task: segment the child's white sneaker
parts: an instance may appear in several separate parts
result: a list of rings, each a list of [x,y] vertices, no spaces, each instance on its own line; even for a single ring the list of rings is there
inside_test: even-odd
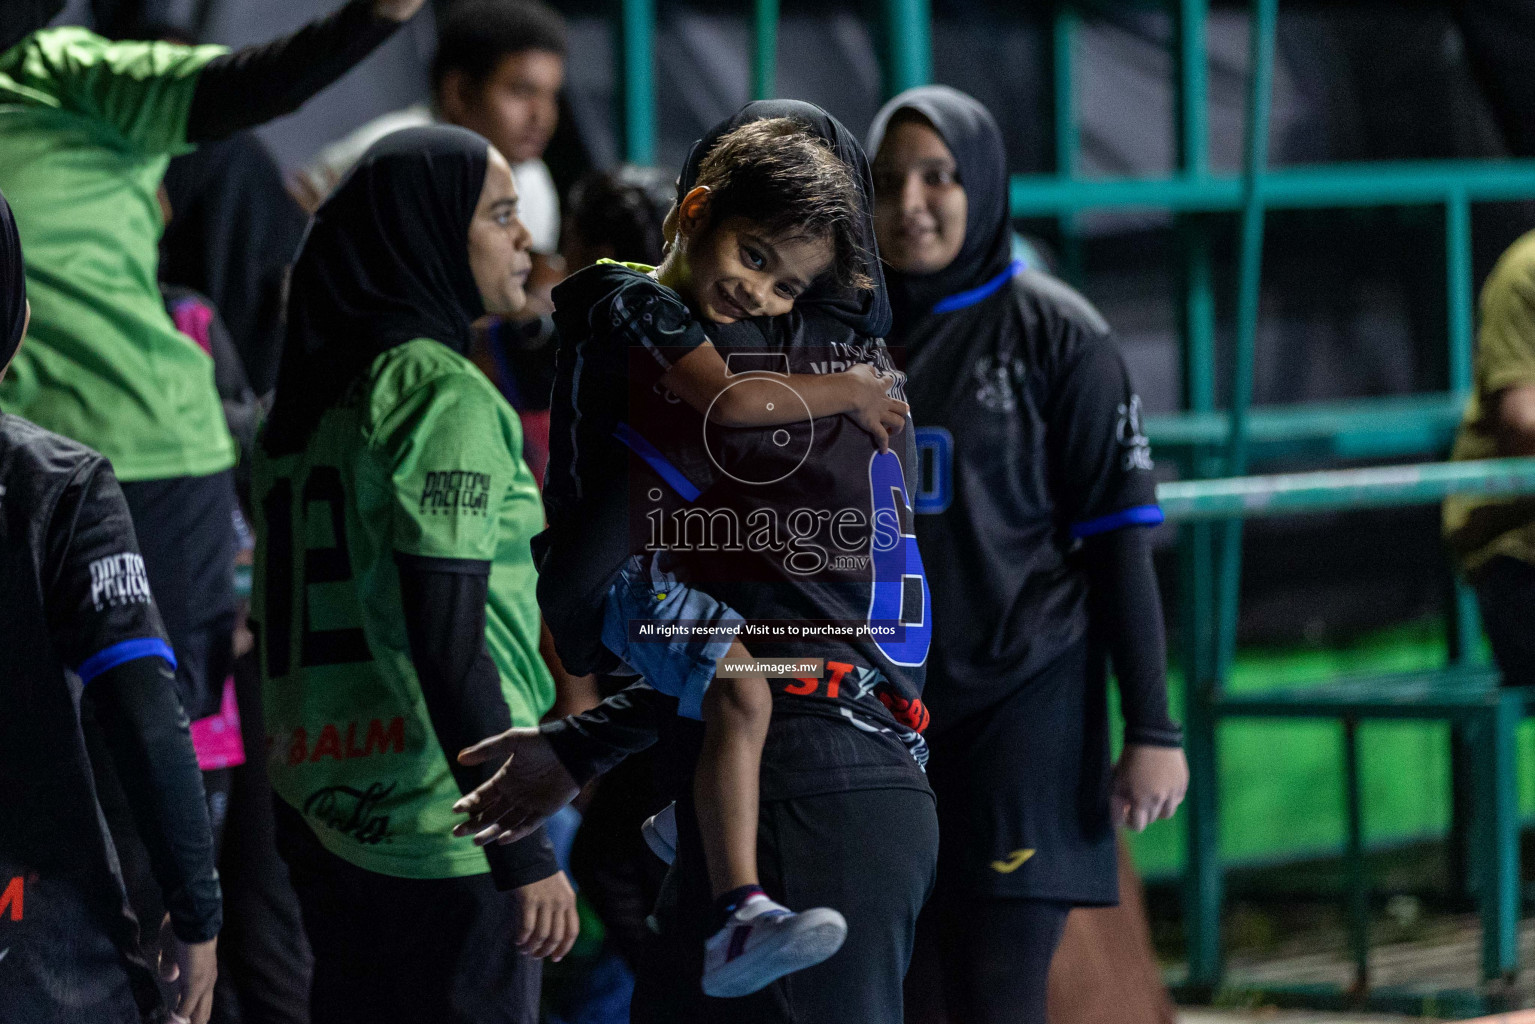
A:
[[[669,865],[675,860],[678,837],[678,830],[676,820],[676,804],[673,802],[645,821],[642,826],[642,835],[649,849],[660,859]]]
[[[822,962],[838,951],[846,938],[847,926],[843,915],[831,908],[816,908],[796,913],[762,895],[753,896],[734,912],[723,927],[707,940],[702,986],[704,993],[714,997],[739,997],[755,992],[782,976]]]

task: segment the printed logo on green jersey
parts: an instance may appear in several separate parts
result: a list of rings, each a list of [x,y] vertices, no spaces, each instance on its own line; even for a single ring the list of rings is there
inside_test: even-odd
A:
[[[463,514],[485,516],[488,511],[491,479],[489,474],[460,470],[450,471],[428,471],[422,492],[418,512],[422,514]]]
[[[333,785],[314,791],[304,802],[304,813],[325,826],[336,830],[362,844],[375,845],[384,842],[390,835],[390,815],[375,813],[379,805],[393,794],[398,784],[374,782],[364,789],[341,785]]]

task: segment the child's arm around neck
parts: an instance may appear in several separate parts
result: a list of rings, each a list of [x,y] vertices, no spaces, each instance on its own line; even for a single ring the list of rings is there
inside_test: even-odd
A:
[[[678,360],[660,380],[663,386],[712,421],[726,427],[760,427],[796,423],[805,420],[807,411],[811,419],[847,414],[873,435],[882,451],[888,448],[888,435],[901,429],[908,406],[887,394],[892,382],[866,363],[841,373],[784,375],[762,372],[730,373],[723,358],[712,343],[705,343]],[[786,398],[785,387],[800,399]]]

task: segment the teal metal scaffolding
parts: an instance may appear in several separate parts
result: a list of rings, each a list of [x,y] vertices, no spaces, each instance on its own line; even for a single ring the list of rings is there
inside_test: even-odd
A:
[[[1254,490],[1271,484],[1206,478],[1243,476],[1254,458],[1372,459],[1444,454],[1472,386],[1473,302],[1471,203],[1535,197],[1535,160],[1406,161],[1269,168],[1267,146],[1279,0],[1250,0],[1249,75],[1242,167],[1235,173],[1211,168],[1206,31],[1210,0],[1163,0],[1175,22],[1177,171],[1169,176],[1085,179],[1079,172],[1074,49],[1080,19],[1070,0],[1057,0],[1051,33],[1056,168],[1053,174],[1013,176],[1010,201],[1015,216],[1051,216],[1061,224],[1068,276],[1080,269],[1076,216],[1089,210],[1158,209],[1174,214],[1182,268],[1179,296],[1185,410],[1148,420],[1147,430],[1162,456],[1176,461],[1184,480],[1161,495],[1179,526],[1182,645],[1186,684],[1185,724],[1192,782],[1184,813],[1188,833],[1185,902],[1190,990],[1212,994],[1224,984],[1220,931],[1222,877],[1218,841],[1217,733],[1222,717],[1253,715],[1333,717],[1344,723],[1350,863],[1360,870],[1357,721],[1370,717],[1438,717],[1455,723],[1460,747],[1504,734],[1523,697],[1497,697],[1492,674],[1471,657],[1480,623],[1463,587],[1452,607],[1451,665],[1431,677],[1348,682],[1306,701],[1279,695],[1249,701],[1224,694],[1236,644],[1243,518],[1274,509],[1306,510],[1408,503],[1455,490],[1528,491],[1535,482],[1529,463],[1474,469],[1419,467],[1418,478],[1351,476],[1329,482],[1312,478],[1270,491],[1265,508],[1254,507]],[[1265,219],[1269,210],[1437,205],[1444,210],[1449,385],[1442,393],[1254,410],[1252,403]],[[654,0],[620,0],[622,138],[627,159],[648,163],[655,158]],[[1483,970],[1488,979],[1506,974],[1515,965],[1512,924],[1517,912],[1517,852],[1508,850],[1505,807],[1499,808],[1500,833],[1484,812],[1470,830],[1484,839],[1483,904],[1488,907]],[[885,88],[890,93],[931,80],[930,0],[883,0]],[[1227,408],[1216,408],[1216,294],[1211,235],[1220,217],[1238,222],[1238,276]],[[775,93],[779,0],[754,0],[751,89],[760,98]],[[1358,969],[1356,989],[1367,989],[1368,922],[1361,875],[1350,888],[1351,941]],[[1482,804],[1506,802],[1509,793],[1484,771]],[[1511,753],[1499,738],[1490,765],[1506,766]]]
[[[1071,216],[1086,209],[1159,208],[1177,214],[1184,274],[1181,276],[1185,413],[1151,420],[1146,429],[1163,455],[1172,454],[1186,478],[1241,477],[1254,454],[1388,456],[1443,453],[1472,386],[1473,278],[1470,203],[1535,196],[1535,161],[1441,161],[1268,168],[1268,135],[1278,0],[1252,0],[1245,135],[1240,173],[1217,173],[1209,166],[1206,25],[1208,0],[1176,0],[1178,170],[1172,177],[1084,180],[1076,172],[1070,4],[1057,7],[1055,33],[1056,175],[1015,176],[1010,190],[1015,215],[1054,214],[1069,231]],[[1357,680],[1268,699],[1242,700],[1224,694],[1236,647],[1243,519],[1262,510],[1253,505],[1253,484],[1242,480],[1201,492],[1199,483],[1177,485],[1163,493],[1180,519],[1180,599],[1186,681],[1185,725],[1192,786],[1184,810],[1188,835],[1184,917],[1188,940],[1188,991],[1212,995],[1224,984],[1219,920],[1224,893],[1218,843],[1218,767],[1216,738],[1222,717],[1330,717],[1344,722],[1351,945],[1357,967],[1353,997],[1368,994],[1368,909],[1361,846],[1356,731],[1361,718],[1436,717],[1453,723],[1462,749],[1477,741],[1489,744],[1474,765],[1477,820],[1468,829],[1484,918],[1483,977],[1506,976],[1514,967],[1518,886],[1516,835],[1512,826],[1511,725],[1524,712],[1522,695],[1499,694],[1495,675],[1472,664],[1470,638],[1478,634],[1473,602],[1461,587],[1453,604],[1452,664],[1443,672],[1416,679]],[[1251,405],[1266,212],[1271,209],[1441,204],[1445,211],[1448,390],[1441,394],[1254,411]],[[1217,411],[1215,325],[1216,323],[1211,253],[1212,216],[1235,214],[1239,218],[1234,350],[1230,363],[1229,408]],[[1336,494],[1270,491],[1266,500],[1298,509],[1411,503],[1437,484],[1351,477],[1358,493],[1340,500]],[[1177,508],[1178,486],[1201,498],[1198,516]],[[1423,471],[1441,483],[1464,471],[1451,467]],[[1454,483],[1476,490],[1488,481]]]

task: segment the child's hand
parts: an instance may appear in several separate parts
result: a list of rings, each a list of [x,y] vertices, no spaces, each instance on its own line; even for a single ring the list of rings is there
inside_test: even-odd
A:
[[[850,407],[847,413],[858,425],[872,436],[881,452],[888,451],[890,435],[897,433],[904,427],[905,418],[909,411],[907,403],[890,397],[889,391],[895,382],[893,377],[881,373],[869,364],[860,364],[840,375],[850,389]]]

